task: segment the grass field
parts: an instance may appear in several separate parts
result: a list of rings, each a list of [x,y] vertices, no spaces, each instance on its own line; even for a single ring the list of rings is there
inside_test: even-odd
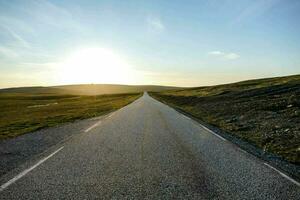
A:
[[[132,102],[142,95],[141,93],[116,94],[92,96],[70,95],[62,94],[52,90],[51,93],[37,92],[33,93],[24,91],[20,93],[16,93],[1,91],[0,96],[0,140],[13,137],[47,127],[55,126],[64,123],[97,116],[116,110]]]
[[[107,84],[81,84],[77,85],[70,85],[52,86],[44,87],[40,86],[34,87],[22,87],[12,88],[0,89],[0,93],[11,93],[28,95],[29,94],[49,94],[49,93],[62,95],[66,94],[77,95],[97,95],[110,94],[133,93],[140,93],[144,91],[151,91],[158,92],[166,90],[179,89],[178,87],[163,86],[147,85],[127,85]]]
[[[154,97],[172,106],[179,108],[203,121],[218,127],[223,130],[255,145],[264,151],[276,154],[289,161],[296,164],[300,164],[300,75],[293,76],[245,81],[237,83],[206,87],[202,87],[185,89],[155,93],[149,93]]]

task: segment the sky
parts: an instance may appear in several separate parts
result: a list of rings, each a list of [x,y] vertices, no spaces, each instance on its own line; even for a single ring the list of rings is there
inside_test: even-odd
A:
[[[249,79],[300,74],[300,0],[189,0],[185,1],[177,0],[106,0],[83,1],[75,0],[0,0],[0,88],[27,86],[42,86],[85,83],[148,84],[161,85],[186,86],[200,86],[226,83]]]

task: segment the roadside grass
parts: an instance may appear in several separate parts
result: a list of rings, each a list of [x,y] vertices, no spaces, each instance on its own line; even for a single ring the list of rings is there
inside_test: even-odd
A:
[[[206,87],[184,89],[173,91],[168,91],[157,93],[149,93],[154,97],[172,106],[177,107],[189,113],[203,121],[218,127],[226,132],[249,142],[266,152],[275,154],[294,164],[300,164],[300,74],[293,76],[253,80],[230,84]]]
[[[118,109],[132,102],[141,96],[141,93],[116,94],[108,95],[87,96],[75,95],[59,94],[53,93],[49,94],[41,93],[32,94],[22,93],[0,93],[0,140],[10,138],[40,129],[54,126],[68,122],[72,122],[76,120],[89,118],[99,116]]]

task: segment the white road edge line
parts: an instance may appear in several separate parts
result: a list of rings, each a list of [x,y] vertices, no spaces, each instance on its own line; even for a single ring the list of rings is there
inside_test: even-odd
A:
[[[250,154],[248,152],[240,148],[239,149],[240,151],[246,154]],[[251,153],[250,155],[252,155]]]
[[[201,127],[214,135],[219,138],[223,140],[224,141],[228,141],[226,139],[215,133],[211,130],[204,126],[200,124],[199,124]]]
[[[282,176],[290,181],[300,187],[300,183],[295,180],[282,172],[273,167],[267,163],[264,163],[265,165],[277,172]]]
[[[88,132],[94,128],[101,124],[101,121],[100,121],[96,123],[85,130],[84,132]]]
[[[215,133],[211,130],[204,126],[198,123],[197,124],[199,125],[204,129],[211,133],[217,137],[223,140],[224,141],[228,141],[226,139]],[[187,117],[187,116],[182,114],[182,116],[189,120],[193,120],[191,118]]]
[[[7,182],[5,184],[1,185],[0,192],[1,192],[5,189],[10,185],[14,183],[21,178],[37,167],[47,160],[53,156],[65,147],[60,147],[60,148],[48,156],[44,158],[31,167],[27,169],[20,173],[16,176]]]

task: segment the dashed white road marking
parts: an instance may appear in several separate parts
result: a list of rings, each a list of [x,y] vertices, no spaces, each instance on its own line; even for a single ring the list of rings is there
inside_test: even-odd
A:
[[[98,121],[98,122],[86,129],[84,132],[88,132],[94,128],[101,124],[101,121]]]
[[[300,187],[300,183],[295,180],[282,172],[273,167],[267,163],[264,163],[264,164],[278,173],[282,176],[290,181]]]
[[[199,124],[201,127],[214,135],[219,138],[223,140],[224,141],[228,141],[226,139],[219,135],[214,132],[206,127],[200,124]]]
[[[239,149],[240,151],[246,154],[250,154],[244,150],[240,148]],[[251,153],[250,155],[252,155]]]
[[[184,115],[182,115],[183,117],[189,120],[190,120],[192,119]]]
[[[107,117],[110,118],[116,113],[112,113]]]
[[[5,184],[1,185],[0,192],[1,192],[9,186],[14,183],[21,178],[37,167],[50,158],[63,149],[65,147],[60,147],[60,148],[48,156],[44,158],[31,167],[27,169],[20,173],[16,176],[7,182]]]

